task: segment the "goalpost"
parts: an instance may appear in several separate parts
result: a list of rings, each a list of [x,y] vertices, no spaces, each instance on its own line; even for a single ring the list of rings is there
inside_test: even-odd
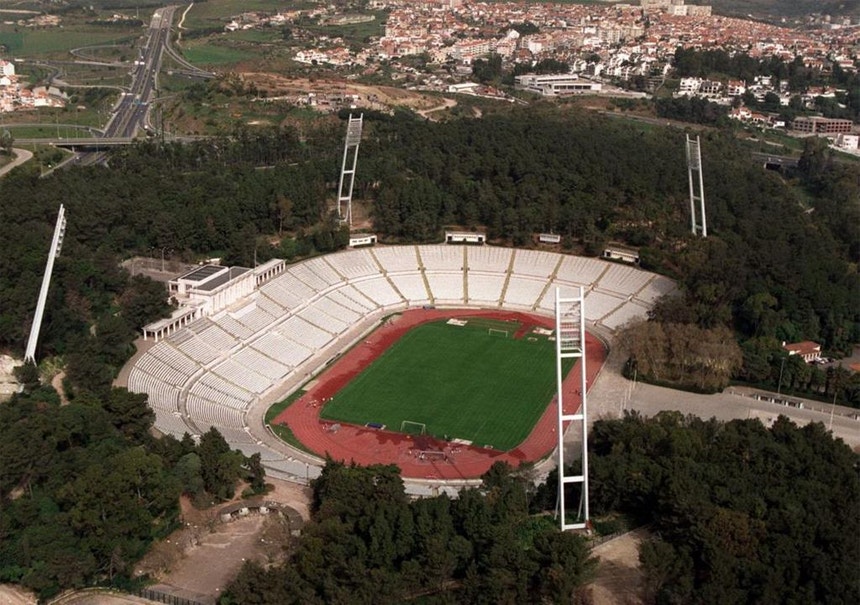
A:
[[[399,432],[414,435],[426,435],[426,424],[424,423],[413,421],[405,420],[401,422],[401,428]]]
[[[505,338],[509,336],[508,330],[493,328],[488,328],[488,334],[491,336],[499,336]]]

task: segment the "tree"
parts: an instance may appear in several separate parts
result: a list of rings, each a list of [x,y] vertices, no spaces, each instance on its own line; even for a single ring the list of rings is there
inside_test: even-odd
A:
[[[208,431],[202,435],[198,449],[201,465],[201,474],[206,491],[217,499],[227,500],[233,497],[237,481],[240,476],[241,467],[244,462],[244,456],[239,452],[233,452],[222,435],[214,426]]]
[[[156,282],[144,275],[136,275],[131,278],[129,286],[124,292],[120,300],[121,313],[130,328],[135,330],[155,320],[169,315],[170,307],[168,303],[164,284]]]
[[[14,138],[8,130],[4,128],[0,134],[0,150],[3,154],[7,155],[11,155],[13,149],[14,143]]]

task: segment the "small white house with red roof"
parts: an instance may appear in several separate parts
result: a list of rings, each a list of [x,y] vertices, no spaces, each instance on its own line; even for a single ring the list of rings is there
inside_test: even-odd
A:
[[[803,341],[795,343],[788,343],[783,342],[783,349],[787,351],[789,355],[798,355],[802,357],[805,362],[810,363],[817,359],[821,356],[821,345],[812,341]]]

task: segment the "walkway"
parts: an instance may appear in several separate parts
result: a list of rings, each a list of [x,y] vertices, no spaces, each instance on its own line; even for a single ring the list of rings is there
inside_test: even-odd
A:
[[[0,177],[2,177],[13,169],[32,159],[33,153],[27,150],[18,148],[13,148],[16,158],[11,162],[0,168]]]

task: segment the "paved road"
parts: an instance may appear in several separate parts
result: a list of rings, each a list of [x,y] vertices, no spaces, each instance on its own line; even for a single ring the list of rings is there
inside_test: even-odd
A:
[[[33,153],[24,149],[13,148],[16,158],[11,162],[0,168],[0,178],[16,167],[28,161],[33,157]]]
[[[711,395],[702,395],[649,385],[639,382],[635,384],[621,376],[621,370],[624,360],[621,353],[615,349],[610,355],[599,377],[589,393],[589,415],[592,420],[605,417],[618,417],[626,410],[636,410],[649,417],[665,410],[677,410],[685,414],[691,414],[704,418],[715,418],[726,421],[739,418],[757,418],[768,424],[781,414],[787,416],[800,426],[812,422],[820,422],[833,431],[834,436],[842,439],[853,448],[860,447],[860,420],[856,419],[857,410],[794,397],[790,399],[804,401],[804,409],[767,402],[743,394],[753,392],[748,389],[728,389],[722,393]]]

